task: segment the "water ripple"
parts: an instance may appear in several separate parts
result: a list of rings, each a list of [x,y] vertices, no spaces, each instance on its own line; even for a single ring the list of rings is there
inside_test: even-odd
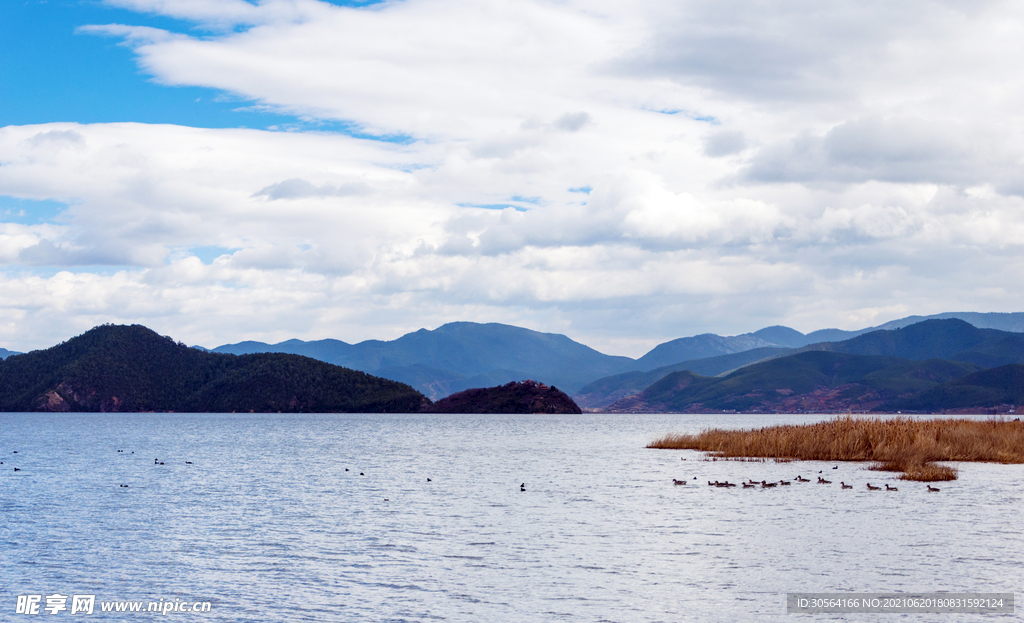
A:
[[[863,484],[891,482],[894,475],[868,471],[864,464],[775,463],[703,462],[696,453],[645,450],[645,443],[667,432],[695,432],[711,425],[749,427],[814,420],[814,416],[448,416],[394,415],[2,414],[4,457],[15,448],[25,472],[0,472],[0,538],[3,609],[12,614],[16,594],[95,593],[98,600],[209,600],[214,605],[203,621],[553,621],[785,621],[786,591],[1015,591],[1024,538],[1016,528],[1024,490],[1024,466],[958,464],[960,480],[943,484],[941,494],[927,493],[919,483],[899,483],[900,492],[869,492]],[[835,484],[798,483],[773,489],[709,488],[706,481],[789,480],[827,470]],[[855,483],[855,490],[839,490],[838,480]],[[105,620],[138,620],[125,613]]]

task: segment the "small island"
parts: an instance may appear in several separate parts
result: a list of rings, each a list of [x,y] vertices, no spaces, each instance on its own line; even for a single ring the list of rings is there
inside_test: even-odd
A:
[[[568,395],[554,387],[530,380],[519,382],[512,382],[498,387],[471,389],[456,393],[440,400],[425,408],[423,412],[444,413],[519,414],[539,413],[548,414],[582,414],[581,409]]]

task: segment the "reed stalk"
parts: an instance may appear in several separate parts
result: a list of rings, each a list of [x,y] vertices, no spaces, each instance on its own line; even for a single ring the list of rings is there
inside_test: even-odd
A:
[[[754,430],[707,429],[698,434],[669,434],[649,444],[647,448],[696,450],[708,452],[714,458],[734,459],[759,457],[779,460],[872,461],[871,469],[902,472],[901,479],[927,482],[957,479],[956,468],[934,464],[938,461],[969,462],[1024,463],[1024,423],[1019,421],[951,419],[914,420],[906,418],[882,419],[855,418],[848,416],[813,424],[772,426]]]

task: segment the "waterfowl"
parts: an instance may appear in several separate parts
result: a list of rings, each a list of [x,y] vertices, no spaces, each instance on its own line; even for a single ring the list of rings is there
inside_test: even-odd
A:
[[[527,491],[526,490],[525,487],[525,483],[522,483],[521,486],[520,490],[523,492]]]
[[[688,483],[684,480],[678,480],[673,478],[673,484],[676,485],[684,485]]]
[[[427,477],[429,478],[426,478],[427,483],[428,482],[431,482],[432,481],[431,478]]]
[[[360,472],[360,475],[366,475],[362,472]]]
[[[867,483],[867,488],[870,490],[880,490],[881,488],[882,487],[873,486],[869,484],[871,483]]]
[[[350,471],[349,468],[345,468],[346,473],[347,472]]]
[[[756,486],[756,484],[751,482],[744,482],[742,484],[744,488],[752,488]]]
[[[843,483],[841,480],[841,488],[844,489],[851,489],[854,487],[851,485],[846,485],[844,481]]]
[[[818,484],[832,484],[832,482],[821,477],[818,477]]]
[[[15,472],[20,471],[21,471],[21,469],[16,467],[14,469]]]
[[[791,484],[790,482],[782,480],[781,481],[780,479],[779,484],[785,486],[790,486]]]
[[[929,485],[926,485],[929,492],[939,492],[940,490],[939,488],[935,488]]]
[[[389,499],[388,498],[384,498],[384,499],[385,502],[389,502]]]
[[[811,480],[802,478],[803,477],[799,475],[796,477],[796,481],[799,482],[811,482],[809,481]]]
[[[127,488],[129,486],[125,484],[120,484],[119,487]]]
[[[715,486],[717,485],[717,481],[714,483],[712,483],[709,479],[708,484],[710,486]]]
[[[767,483],[766,481],[762,480],[761,484],[762,488],[769,488],[776,487],[778,483]]]
[[[185,464],[190,465],[194,463],[190,461],[186,461]]]
[[[885,484],[885,489],[888,491],[898,491],[898,488],[894,487],[889,486],[891,485]]]
[[[831,469],[835,470],[838,469],[838,466],[835,466]]]

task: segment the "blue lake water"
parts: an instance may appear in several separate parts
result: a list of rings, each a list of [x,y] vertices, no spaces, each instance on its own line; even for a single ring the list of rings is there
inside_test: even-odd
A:
[[[590,621],[594,622],[876,620],[878,615],[786,615],[787,592],[1022,592],[1024,465],[961,464],[959,481],[940,483],[939,494],[860,464],[703,461],[698,453],[644,449],[646,443],[666,433],[821,420],[827,416],[673,415],[485,415],[0,414],[0,620],[34,620],[14,613],[18,594],[95,594],[97,611],[90,617],[64,612],[57,616],[101,620],[138,620],[154,614],[100,614],[98,603],[113,600],[212,602],[209,613],[168,615],[173,619],[212,621],[442,621],[471,622]],[[708,488],[707,480],[817,478],[819,469],[834,485],[800,484],[772,489]],[[868,492],[866,483],[897,485],[899,492]],[[979,621],[979,615],[943,615],[941,621]],[[933,620],[939,615],[889,615],[892,619]],[[1020,614],[987,617],[1017,620]],[[840,479],[856,488],[842,491]]]

